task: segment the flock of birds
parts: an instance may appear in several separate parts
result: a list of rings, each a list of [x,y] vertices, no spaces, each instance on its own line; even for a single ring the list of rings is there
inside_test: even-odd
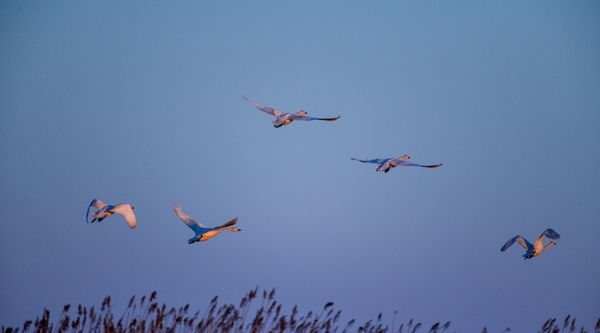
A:
[[[242,230],[233,226],[239,221],[237,217],[221,225],[210,228],[205,226],[188,215],[182,209],[180,203],[176,203],[173,207],[176,215],[180,219],[190,228],[194,231],[195,235],[188,240],[188,244],[206,241],[221,233],[229,231],[234,233]],[[92,219],[91,223],[100,222],[104,219],[111,216],[116,213],[122,215],[131,229],[135,228],[137,224],[136,216],[133,211],[134,207],[127,203],[123,203],[114,205],[109,205],[97,199],[93,199],[89,205],[86,214],[86,222],[90,223],[89,218],[91,207],[95,207],[98,211],[92,212]],[[526,252],[523,256],[525,259],[530,259],[539,255],[544,251],[557,244],[551,240],[547,245],[543,246],[543,241],[544,237],[554,240],[559,239],[560,235],[552,229],[548,227],[537,239],[533,245],[522,236],[518,235],[508,240],[500,250],[502,253],[516,242],[522,246]],[[258,109],[277,118],[272,122],[275,128],[290,124],[295,120],[300,121],[310,121],[314,120],[333,121],[338,120],[340,116],[329,118],[320,118],[307,116],[305,109],[295,113],[287,113],[257,103],[252,101],[245,96],[242,96],[244,100],[251,104]],[[376,171],[386,173],[392,169],[399,166],[414,166],[428,168],[436,168],[442,166],[442,164],[428,165],[423,165],[409,162],[410,157],[406,154],[397,158],[390,158],[368,159],[364,160],[356,158],[350,158],[363,163],[370,163],[377,164]]]

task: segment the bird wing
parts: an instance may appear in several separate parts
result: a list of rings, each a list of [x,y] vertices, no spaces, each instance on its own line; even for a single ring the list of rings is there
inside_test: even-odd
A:
[[[92,204],[99,210],[100,210],[106,206],[107,206],[107,204],[97,199],[94,199],[90,205],[92,205]]]
[[[362,160],[354,157],[350,159],[365,163],[369,163],[382,164],[389,160],[389,158],[372,159],[370,160]]]
[[[123,204],[118,204],[112,207],[109,211],[123,215],[127,223],[131,229],[135,228],[137,224],[136,217],[130,204],[122,203]]]
[[[520,244],[527,251],[531,249],[533,249],[533,245],[520,235],[517,235],[505,243],[503,247],[499,250],[503,252],[507,249],[513,244],[516,242]]]
[[[395,160],[391,163],[395,166],[415,166],[429,168],[436,168],[443,165],[444,164],[430,165],[422,165],[410,162],[409,162],[405,159],[393,159]]]
[[[280,111],[266,106],[261,105],[250,100],[245,96],[242,96],[247,102],[253,105],[258,109],[262,111],[277,117],[279,117],[285,114],[287,113],[285,113]]]
[[[86,217],[86,222],[90,223],[89,222],[89,218],[88,220],[90,209],[93,206],[100,210],[108,205],[105,204],[105,203],[97,199],[93,199],[90,203],[87,210]]]
[[[238,219],[238,217],[235,218],[213,229],[219,229],[234,225],[237,223]]]
[[[189,216],[185,213],[183,211],[180,203],[178,203],[173,206],[173,208],[177,216],[189,227],[194,231],[197,232],[203,232],[203,230],[201,229],[206,229],[206,226],[195,220]]]
[[[555,240],[560,238],[561,237],[557,232],[550,228],[548,228],[548,229],[544,231],[540,237],[545,236],[551,239]]]
[[[306,121],[319,120],[330,121],[334,121],[340,118],[342,116],[338,116],[333,118],[322,118],[312,117],[304,115],[291,114],[291,115],[290,119],[295,120]]]
[[[538,249],[539,248],[543,248],[543,240],[544,236],[554,240],[560,238],[560,235],[552,229],[550,228],[549,228],[543,232],[536,240],[534,244],[534,248]]]

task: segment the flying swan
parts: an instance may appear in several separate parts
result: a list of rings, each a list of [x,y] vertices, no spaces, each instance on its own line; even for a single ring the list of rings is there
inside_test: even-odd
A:
[[[191,244],[195,242],[201,242],[206,241],[223,232],[229,231],[234,232],[241,231],[241,229],[234,227],[229,227],[237,223],[238,218],[237,217],[227,222],[222,225],[212,228],[208,228],[202,224],[198,222],[183,212],[180,202],[172,206],[176,214],[183,222],[195,232],[195,236],[188,240],[188,244]]]
[[[268,107],[261,105],[250,100],[246,96],[242,96],[247,102],[253,105],[258,109],[262,111],[272,115],[277,118],[272,122],[275,128],[290,124],[293,120],[304,121],[320,120],[329,121],[334,121],[340,118],[340,116],[333,118],[318,118],[314,117],[306,116],[307,112],[304,110],[302,110],[293,114],[287,113]]]
[[[386,173],[393,168],[399,166],[415,166],[429,168],[436,168],[443,165],[442,164],[432,165],[422,165],[414,163],[408,162],[409,157],[408,155],[404,155],[397,158],[384,158],[367,160],[363,160],[355,158],[350,159],[365,163],[374,163],[379,165],[375,168],[377,172],[383,171]]]
[[[503,252],[516,242],[525,248],[526,252],[523,256],[526,260],[535,257],[539,255],[544,251],[553,246],[557,244],[553,240],[545,246],[542,245],[544,236],[554,240],[559,239],[560,235],[552,229],[548,228],[538,237],[534,244],[532,244],[520,235],[518,235],[506,242],[500,251]]]
[[[135,228],[137,224],[135,215],[133,212],[134,207],[129,204],[125,203],[114,205],[108,205],[97,199],[93,199],[88,207],[86,215],[86,222],[90,223],[88,217],[89,217],[90,209],[93,206],[99,210],[91,213],[94,219],[90,222],[93,223],[96,221],[100,222],[104,219],[116,213],[120,214],[124,216],[127,223],[131,229]]]

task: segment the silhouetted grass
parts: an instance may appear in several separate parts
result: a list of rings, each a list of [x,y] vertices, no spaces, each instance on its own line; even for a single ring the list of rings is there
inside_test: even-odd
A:
[[[320,312],[310,312],[300,316],[295,305],[289,315],[281,314],[281,305],[274,300],[275,290],[263,291],[260,305],[253,316],[249,318],[249,313],[258,293],[258,287],[245,295],[238,306],[231,304],[218,305],[217,297],[213,298],[202,316],[198,310],[192,315],[188,314],[189,304],[179,308],[168,308],[165,304],[159,305],[156,301],[157,292],[152,292],[150,297],[143,296],[137,303],[133,295],[124,312],[117,318],[112,311],[110,295],[104,299],[98,312],[94,307],[87,308],[78,304],[76,313],[70,314],[71,305],[65,305],[57,323],[51,323],[49,310],[44,309],[42,317],[33,321],[29,320],[24,323],[22,328],[2,327],[2,333],[25,333],[31,330],[35,333],[141,333],[149,332],[182,333],[311,333],[348,333],[355,325],[355,320],[351,320],[343,326],[339,324],[341,311],[335,311],[332,302],[327,302]],[[575,318],[567,316],[560,326],[556,319],[550,319],[543,324],[539,333],[572,333],[577,331]],[[382,323],[382,316],[380,313],[375,320],[370,320],[352,330],[359,333],[387,333],[389,328]],[[396,330],[395,323],[395,312],[390,333],[416,333],[422,329],[422,323],[416,323],[412,319],[406,324],[401,324]],[[437,322],[431,326],[428,333],[443,333],[451,326],[449,321],[443,324]],[[600,333],[600,319],[598,319],[594,333]],[[587,332],[581,326],[579,333]],[[482,333],[488,332],[484,326]],[[502,332],[510,332],[509,327]]]

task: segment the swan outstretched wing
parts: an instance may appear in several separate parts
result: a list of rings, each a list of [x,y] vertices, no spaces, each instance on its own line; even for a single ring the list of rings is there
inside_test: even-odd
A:
[[[86,214],[86,221],[89,225],[89,215],[90,209],[92,206],[95,200],[96,202],[96,199],[95,199],[89,204]]]
[[[393,159],[395,160],[391,163],[395,166],[415,166],[429,168],[436,168],[441,166],[444,164],[428,165],[423,165],[410,162],[409,162],[405,159]]]
[[[290,118],[290,119],[295,120],[306,121],[319,120],[330,121],[334,121],[340,118],[342,116],[338,116],[333,118],[322,118],[312,117],[304,115],[292,114]]]
[[[204,225],[197,221],[192,218],[185,213],[183,211],[180,203],[178,203],[173,206],[173,208],[177,216],[189,227],[194,231],[196,232],[200,232],[204,231],[201,229],[207,229]]]
[[[90,205],[94,205],[98,210],[100,210],[106,206],[107,206],[107,204],[97,199],[94,199]]]
[[[549,228],[543,232],[540,236],[540,237],[545,236],[551,239],[555,240],[560,238],[561,237],[557,232],[550,228]]]
[[[236,224],[238,220],[238,217],[237,217],[233,219],[215,228],[215,229],[219,229],[231,226]]]
[[[137,224],[136,217],[133,211],[133,207],[129,204],[123,203],[122,204],[118,204],[112,207],[109,211],[123,215],[127,223],[131,229],[135,228]]]
[[[536,240],[534,244],[535,249],[542,248],[543,248],[543,237],[547,237],[554,240],[560,238],[560,235],[552,229],[550,228],[549,228],[543,232]]]
[[[97,199],[93,199],[90,203],[87,210],[86,217],[86,222],[89,223],[89,218],[88,220],[90,209],[93,206],[100,210],[108,205],[105,204],[105,203]]]
[[[246,96],[242,96],[244,100],[253,105],[258,109],[262,111],[272,115],[276,117],[279,117],[285,114],[285,113],[280,111],[254,102],[248,99]]]
[[[523,237],[521,235],[517,235],[505,243],[503,247],[499,251],[503,252],[516,242],[522,246],[527,252],[531,249],[533,249],[533,245]]]
[[[365,163],[369,163],[382,164],[391,159],[387,158],[374,159],[368,160],[362,160],[354,157],[350,159]]]

